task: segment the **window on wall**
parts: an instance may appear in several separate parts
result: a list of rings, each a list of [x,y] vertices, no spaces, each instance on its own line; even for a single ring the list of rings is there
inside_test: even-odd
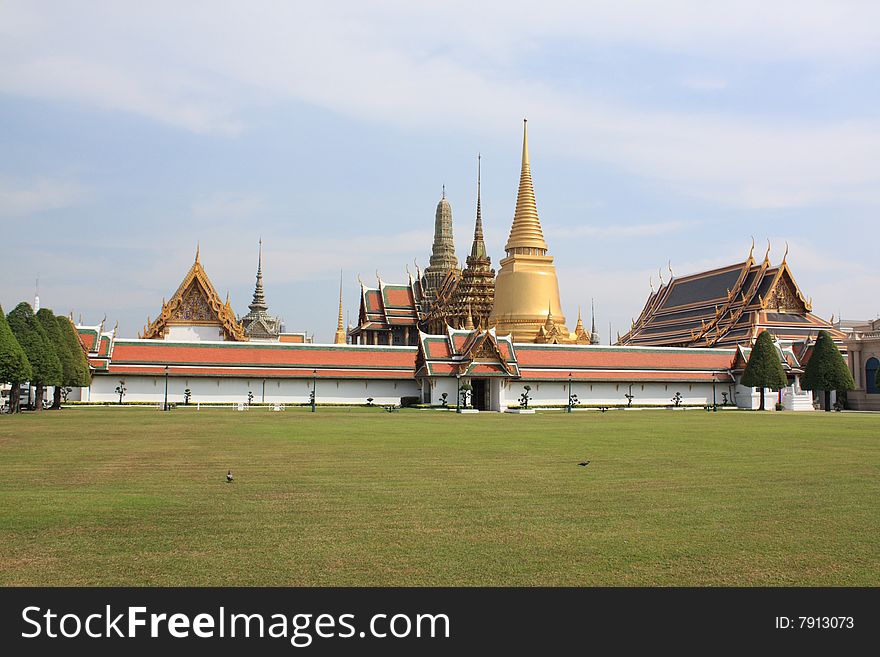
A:
[[[872,357],[865,363],[865,388],[867,393],[872,394],[880,394],[880,388],[878,388],[876,381],[877,372],[880,367],[880,361],[876,357]]]

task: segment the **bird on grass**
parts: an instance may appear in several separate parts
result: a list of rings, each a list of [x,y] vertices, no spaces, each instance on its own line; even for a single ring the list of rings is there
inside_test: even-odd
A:
[[[591,460],[584,460],[586,461],[579,462],[578,465],[581,466],[585,467],[589,465],[591,462]]]
[[[227,483],[231,483],[235,480],[234,479],[230,469],[227,473],[226,478]]]

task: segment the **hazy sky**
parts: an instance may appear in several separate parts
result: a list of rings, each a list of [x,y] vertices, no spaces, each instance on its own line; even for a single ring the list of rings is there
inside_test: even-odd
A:
[[[770,238],[774,263],[790,242],[789,264],[818,315],[873,319],[880,311],[877,246],[880,236],[880,4],[872,2],[629,2],[348,2],[0,2],[0,303],[7,312],[21,299],[32,299],[38,274],[42,304],[91,323],[119,321],[122,336],[133,336],[175,290],[201,242],[201,260],[217,289],[243,315],[252,297],[258,238],[263,237],[265,289],[271,311],[284,317],[288,330],[314,332],[319,341],[330,341],[335,329],[339,272],[343,270],[345,310],[357,319],[358,279],[404,281],[406,264],[428,262],[436,203],[444,183],[454,210],[456,247],[463,259],[473,236],[477,152],[483,155],[483,212],[487,244],[496,269],[511,224],[518,182],[522,118],[529,117],[531,160],[540,217],[559,273],[563,307],[573,328],[577,309],[595,297],[602,341],[637,317],[659,268],[683,274],[744,259],[754,234],[760,258]]]

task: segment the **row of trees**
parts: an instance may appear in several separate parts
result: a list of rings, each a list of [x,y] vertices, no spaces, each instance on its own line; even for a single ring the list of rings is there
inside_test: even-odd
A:
[[[841,392],[851,390],[855,387],[852,375],[839,350],[828,333],[822,330],[818,337],[801,379],[801,387],[805,390],[824,392],[824,405],[826,412],[831,410],[830,396],[832,391]],[[758,336],[741,379],[742,386],[760,388],[760,408],[765,411],[765,389],[779,390],[789,384],[777,350],[770,333],[764,331]]]
[[[0,307],[0,382],[11,384],[10,399],[10,411],[19,412],[19,392],[21,384],[29,383],[35,386],[35,410],[42,410],[45,391],[48,386],[54,386],[53,408],[60,408],[62,387],[84,387],[90,385],[90,375],[87,359],[72,322],[66,317],[54,315],[50,309],[40,309],[36,314],[28,303],[22,302],[6,316]]]

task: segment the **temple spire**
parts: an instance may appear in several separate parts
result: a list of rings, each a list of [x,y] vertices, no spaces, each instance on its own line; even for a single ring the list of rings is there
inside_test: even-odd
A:
[[[259,244],[258,267],[256,277],[256,284],[252,302],[249,306],[252,312],[264,311],[268,310],[268,305],[266,304],[263,287],[261,263],[262,259],[262,241],[260,237]]]
[[[458,269],[458,264],[453,237],[453,225],[452,208],[445,195],[445,186],[444,184],[441,198],[437,205],[435,216],[435,228],[429,267],[425,269],[423,282],[426,299],[429,304],[434,301],[441,284],[449,271]]]
[[[537,249],[541,251],[540,255],[545,255],[548,248],[544,239],[536,206],[536,202],[530,168],[527,127],[527,120],[524,118],[523,145],[522,150],[521,175],[513,224],[505,249],[509,255],[515,250],[523,248],[528,249]]]
[[[346,344],[346,336],[343,327],[343,317],[342,294],[343,285],[342,280],[342,272],[341,270],[340,275],[339,300],[337,329],[334,338],[334,344]]]
[[[475,227],[474,238],[470,255],[472,259],[487,259],[487,252],[484,240],[481,213],[481,154],[478,154],[478,169],[477,192],[476,218]]]
[[[592,320],[591,333],[590,337],[593,344],[599,344],[600,340],[596,325],[595,306],[594,299],[591,299],[591,310]]]
[[[199,265],[200,247],[200,242],[197,241],[197,247],[195,255],[195,263]]]

